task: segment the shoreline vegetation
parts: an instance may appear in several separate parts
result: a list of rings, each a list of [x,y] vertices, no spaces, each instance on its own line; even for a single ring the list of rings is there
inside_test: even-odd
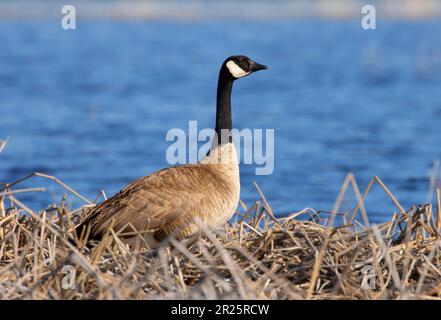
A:
[[[12,183],[0,185],[0,299],[316,299],[441,299],[441,194],[439,189],[431,188],[437,200],[434,204],[419,205],[405,211],[380,178],[374,177],[364,192],[360,193],[353,174],[348,174],[332,212],[318,212],[308,208],[281,218],[276,217],[259,187],[255,184],[260,199],[248,207],[242,203],[233,221],[215,235],[203,225],[201,237],[180,241],[170,238],[156,251],[150,250],[140,241],[130,249],[121,242],[117,233],[110,227],[102,241],[88,248],[81,244],[77,247],[68,242],[74,224],[85,215],[93,203],[56,178],[45,174],[36,173]],[[38,187],[23,189],[19,184],[34,177],[49,179],[66,189],[66,195],[59,204],[54,204],[42,211],[36,213],[18,199],[20,194],[45,191]],[[363,201],[374,184],[379,185],[396,206],[397,210],[389,221],[378,225],[370,225]],[[340,205],[351,186],[359,202],[352,212],[340,212]],[[73,210],[67,206],[68,195],[81,198],[86,204]]]
[[[191,0],[184,2],[173,0],[156,0],[142,1],[138,0],[124,1],[112,0],[108,1],[92,0],[85,1],[78,0],[69,2],[77,9],[78,18],[109,19],[169,19],[188,20],[234,18],[262,19],[305,18],[324,18],[341,19],[354,18],[359,19],[361,15],[361,9],[366,3],[360,0],[299,0],[295,1],[281,0],[268,2],[256,0],[251,0],[240,2],[229,0],[220,2],[216,1]],[[429,19],[441,16],[441,0],[376,1],[368,3],[375,6],[379,15],[383,18],[402,19]],[[34,1],[30,0],[4,1],[0,3],[0,18],[17,18],[34,19],[55,17],[60,18],[61,5],[53,1],[47,0]]]

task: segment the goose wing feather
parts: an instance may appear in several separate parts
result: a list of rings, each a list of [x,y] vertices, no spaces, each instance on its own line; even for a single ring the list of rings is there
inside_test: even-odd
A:
[[[197,164],[172,167],[158,171],[148,176],[135,180],[124,188],[120,192],[93,208],[86,219],[77,227],[77,233],[81,234],[84,226],[90,225],[90,238],[94,238],[103,234],[113,221],[113,227],[116,231],[130,223],[138,230],[159,228],[176,219],[184,216],[194,211],[199,212],[199,207],[207,196],[207,191],[214,187],[216,178],[209,165],[202,166]]]

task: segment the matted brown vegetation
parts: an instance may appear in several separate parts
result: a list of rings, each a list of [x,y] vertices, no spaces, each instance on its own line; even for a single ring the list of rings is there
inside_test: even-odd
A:
[[[179,242],[171,237],[156,251],[148,250],[140,240],[137,246],[130,248],[123,244],[111,228],[103,240],[90,248],[73,246],[68,240],[75,222],[94,204],[54,177],[41,174],[35,174],[0,188],[0,299],[206,299],[441,299],[440,206],[440,191],[437,190],[438,202],[435,207],[429,204],[412,208],[406,212],[379,178],[375,177],[363,194],[359,193],[354,177],[350,173],[344,184],[334,210],[330,213],[316,212],[309,208],[282,218],[276,218],[260,189],[256,186],[261,199],[248,208],[243,203],[234,222],[215,234],[203,227],[199,238]],[[38,213],[31,210],[16,197],[18,193],[41,191],[41,189],[19,189],[20,182],[34,176],[38,176],[54,180],[87,203],[82,207],[72,211],[62,202]],[[398,210],[390,221],[376,226],[370,226],[363,204],[364,198],[376,181],[396,205]],[[351,183],[358,199],[358,205],[352,213],[339,213],[340,204]],[[359,210],[364,224],[355,219]]]

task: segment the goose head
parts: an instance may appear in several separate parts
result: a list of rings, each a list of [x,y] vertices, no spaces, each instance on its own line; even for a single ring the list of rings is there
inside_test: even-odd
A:
[[[267,69],[268,67],[264,65],[258,63],[252,60],[246,56],[240,55],[232,56],[226,59],[223,64],[222,69],[224,69],[225,73],[232,77],[233,81],[238,79],[249,75],[257,71]]]

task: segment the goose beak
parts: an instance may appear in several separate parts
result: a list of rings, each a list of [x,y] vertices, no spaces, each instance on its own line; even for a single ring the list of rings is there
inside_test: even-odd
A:
[[[251,64],[250,68],[251,72],[256,72],[256,71],[268,69],[268,67],[262,64],[260,64],[256,62],[252,61]]]

